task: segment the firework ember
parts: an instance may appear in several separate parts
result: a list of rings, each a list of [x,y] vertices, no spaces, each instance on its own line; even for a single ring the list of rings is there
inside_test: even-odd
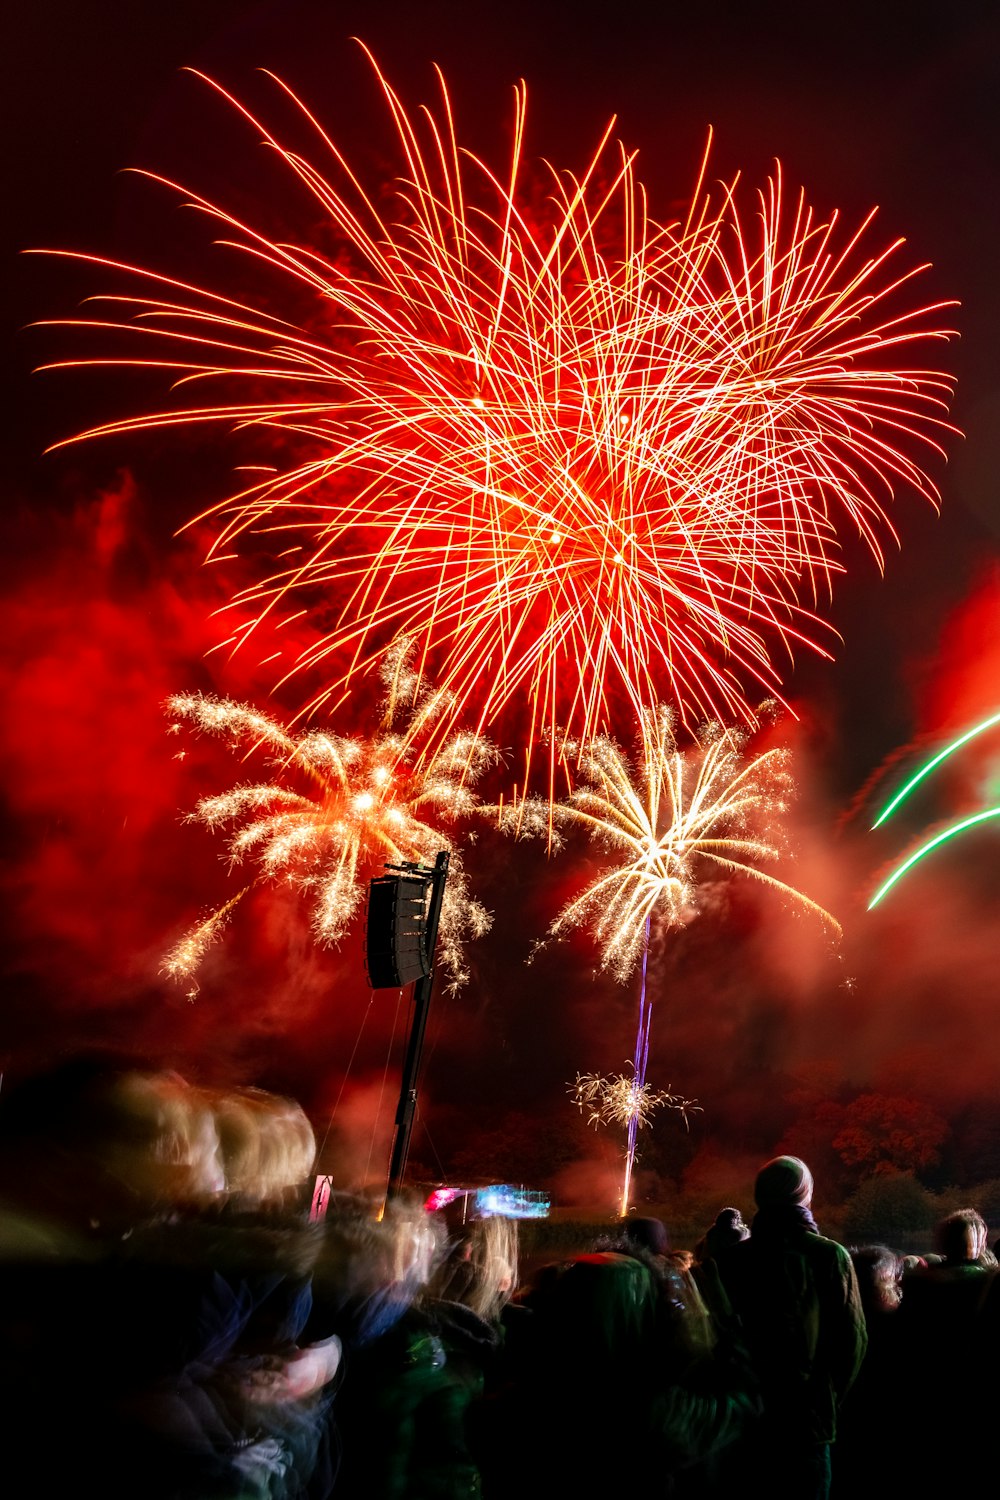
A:
[[[208,917],[189,930],[165,955],[160,966],[161,972],[170,978],[177,980],[192,980],[206,953],[222,933],[232,912],[250,888],[246,886],[228,901],[210,913]],[[193,999],[198,990],[198,985],[194,982],[187,995]]]
[[[117,350],[61,363],[154,365],[176,379],[176,404],[97,427],[83,437],[197,422],[254,430],[277,441],[276,466],[263,479],[213,507],[216,558],[243,541],[275,562],[237,601],[256,621],[320,607],[333,624],[292,670],[322,669],[321,703],[375,668],[400,632],[412,632],[450,697],[433,733],[443,743],[464,718],[484,728],[515,698],[531,705],[527,746],[557,729],[586,747],[608,731],[615,702],[641,713],[669,698],[687,723],[714,716],[754,723],[752,700],[779,686],[772,650],[821,644],[814,608],[838,570],[842,529],[860,533],[879,561],[894,485],[938,499],[920,455],[939,446],[951,380],[908,362],[911,344],[946,337],[937,306],[912,308],[897,244],[869,249],[871,215],[854,231],[817,218],[801,196],[787,196],[778,170],[748,218],[730,187],[706,191],[703,168],[685,221],[665,226],[649,217],[632,156],[610,144],[611,125],[580,175],[547,169],[545,191],[525,164],[525,89],[516,90],[512,158],[497,172],[459,146],[450,99],[410,115],[376,67],[401,154],[401,169],[389,199],[365,187],[311,113],[278,83],[296,118],[288,144],[215,83],[328,219],[335,252],[268,233],[265,204],[251,221],[161,177],[198,209],[261,277],[261,294],[246,301],[139,267],[98,261],[132,286],[98,300],[108,312],[72,322],[90,339],[114,338]],[[203,403],[184,404],[193,384],[207,391]],[[297,143],[304,128],[315,143],[308,158]],[[120,354],[120,337],[136,339],[135,355]]]
[[[456,733],[421,757],[420,748],[448,703],[447,694],[429,691],[409,667],[409,643],[403,642],[387,663],[385,675],[390,691],[390,715],[396,715],[400,691],[411,706],[405,733],[389,731],[373,739],[347,738],[312,729],[296,735],[247,705],[198,695],[175,696],[167,703],[170,713],[206,732],[224,736],[236,750],[265,751],[284,777],[302,782],[305,793],[282,781],[239,785],[224,793],[202,798],[191,818],[214,830],[228,828],[228,856],[234,866],[253,856],[262,882],[285,880],[309,896],[315,935],[324,945],[338,944],[362,901],[366,880],[386,863],[429,860],[443,847],[453,854],[439,928],[438,951],[454,985],[461,985],[468,977],[462,958],[464,941],[488,931],[491,918],[471,896],[452,837],[441,828],[469,815],[477,805],[474,784],[485,768],[496,761],[496,750],[483,736]],[[237,900],[237,896],[195,927],[171,950],[161,967],[174,978],[191,976]]]

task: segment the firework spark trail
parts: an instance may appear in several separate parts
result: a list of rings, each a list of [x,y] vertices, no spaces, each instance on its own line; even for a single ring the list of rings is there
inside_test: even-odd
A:
[[[159,969],[167,977],[177,980],[192,980],[206,953],[221,934],[232,912],[249,890],[247,886],[193,927],[165,954]],[[194,981],[187,997],[193,999],[198,992],[198,984]]]
[[[973,726],[948,744],[919,768],[887,804],[872,825],[873,830],[882,825],[911,793],[945,760],[973,739],[1000,724],[1000,714],[994,714]]]
[[[937,848],[971,828],[1000,817],[1000,806],[993,806],[949,825],[923,843],[897,866],[874,894],[868,904],[868,911],[873,909],[908,871],[923,860]]]
[[[473,784],[498,755],[485,738],[460,731],[441,743],[417,765],[415,750],[447,705],[447,695],[429,691],[409,665],[409,643],[403,641],[385,664],[390,716],[396,713],[400,696],[409,706],[408,734],[387,732],[373,739],[346,738],[314,730],[293,735],[275,721],[240,703],[196,695],[177,695],[167,703],[172,714],[249,751],[266,749],[282,773],[293,772],[309,789],[308,795],[280,782],[241,785],[201,800],[191,818],[214,830],[229,828],[228,853],[233,865],[255,856],[262,881],[288,880],[311,899],[315,936],[326,945],[338,944],[362,901],[364,878],[388,863],[428,860],[442,847],[453,854],[441,917],[438,950],[454,987],[469,978],[463,960],[463,942],[488,930],[492,919],[472,897],[453,839],[440,826],[469,815],[478,805]],[[219,931],[237,896],[191,930],[167,955],[161,969],[176,979],[191,976]]]
[[[640,992],[633,1066],[637,1086],[642,1087],[646,1086],[652,1008],[651,1001],[647,994],[647,986],[651,914],[647,914],[644,930]],[[628,1211],[630,1188],[638,1141],[639,1118],[636,1114],[628,1123],[626,1142],[626,1160],[622,1196],[622,1217],[626,1216]]]
[[[820,646],[814,608],[838,570],[842,526],[858,532],[881,563],[881,534],[895,535],[884,507],[899,482],[937,502],[935,486],[911,452],[938,448],[951,381],[937,372],[897,362],[916,340],[946,338],[934,307],[900,310],[912,271],[895,271],[894,251],[868,252],[870,217],[851,235],[786,195],[778,171],[748,224],[731,187],[707,193],[703,170],[685,223],[665,226],[650,218],[632,157],[609,143],[613,121],[580,177],[548,168],[547,196],[533,194],[524,161],[525,88],[516,89],[512,160],[500,174],[459,146],[443,80],[441,109],[409,115],[374,63],[403,160],[390,207],[382,209],[308,110],[275,79],[315,142],[313,160],[281,140],[210,79],[320,207],[341,247],[336,258],[282,240],[165,178],[262,273],[277,308],[314,296],[317,311],[307,325],[172,277],[83,256],[137,279],[135,291],[98,299],[107,316],[74,320],[89,338],[131,336],[144,342],[133,357],[86,357],[61,364],[149,364],[177,377],[177,391],[214,386],[215,399],[106,423],[82,437],[194,422],[263,429],[280,439],[278,471],[207,511],[218,527],[213,557],[253,534],[301,541],[301,551],[236,598],[259,619],[332,595],[337,618],[320,642],[303,650],[293,670],[324,669],[327,684],[313,704],[342,694],[408,630],[451,695],[434,733],[443,741],[466,715],[481,730],[515,697],[531,703],[530,746],[547,731],[555,765],[556,728],[586,744],[608,729],[611,704],[624,698],[638,713],[669,697],[685,720],[754,718],[750,700],[778,686],[773,647]]]
[[[868,903],[868,911],[874,909],[908,871],[920,863],[936,849],[968,830],[1000,816],[1000,807],[995,806],[969,815],[938,829],[931,837],[926,838],[897,864],[875,892]],[[993,714],[971,727],[946,745],[918,769],[886,805],[872,826],[873,830],[879,828],[917,788],[946,760],[974,739],[1000,724],[1000,714]]]

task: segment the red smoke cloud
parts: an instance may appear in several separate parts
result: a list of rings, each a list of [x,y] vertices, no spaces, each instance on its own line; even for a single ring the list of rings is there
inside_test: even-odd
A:
[[[205,1042],[204,1006],[178,1009],[179,993],[157,974],[164,947],[206,907],[230,894],[231,884],[211,837],[181,821],[198,797],[233,775],[218,747],[169,733],[163,705],[169,694],[195,687],[251,698],[264,696],[266,641],[235,659],[209,653],[220,637],[221,584],[198,563],[193,544],[176,543],[162,557],[151,546],[143,498],[127,474],[103,495],[79,503],[68,518],[33,518],[22,525],[19,540],[33,567],[15,583],[4,604],[0,675],[6,708],[0,753],[17,853],[6,891],[15,971],[29,972],[48,994],[64,1047],[96,1035],[134,1046],[163,1045],[173,1030]],[[273,901],[250,911],[238,936],[256,962],[302,945],[295,916],[284,909],[280,932],[274,932]],[[242,1030],[274,1031],[273,1001],[261,992],[238,1006]],[[124,1037],[103,1013],[138,1005]],[[206,965],[206,976],[226,970],[220,951]],[[308,966],[297,964],[302,993],[311,990]],[[16,1024],[8,1024],[7,1049],[17,1050]]]
[[[360,927],[337,953],[316,948],[302,904],[281,886],[252,890],[205,961],[194,1001],[157,972],[164,951],[198,914],[240,888],[209,832],[181,821],[201,795],[232,785],[235,767],[227,747],[168,729],[163,700],[190,688],[246,699],[273,712],[274,649],[290,654],[307,639],[262,638],[234,657],[213,648],[229,631],[224,578],[202,566],[194,540],[154,547],[147,496],[126,476],[64,517],[21,518],[16,544],[33,569],[17,578],[3,608],[5,718],[0,753],[16,850],[5,885],[12,967],[4,1030],[4,1066],[15,1075],[89,1043],[124,1046],[206,1080],[257,1082],[302,1097],[321,1126],[333,1115],[325,1156],[339,1182],[377,1180],[387,1155],[406,1012],[388,992],[370,997],[363,974]],[[990,887],[981,880],[981,857],[931,864],[878,913],[863,909],[877,870],[929,821],[981,794],[992,747],[975,747],[912,816],[872,836],[859,816],[832,833],[840,810],[827,804],[821,748],[826,729],[806,719],[776,728],[792,748],[801,794],[788,813],[790,847],[798,856],[778,873],[831,909],[845,924],[844,944],[834,947],[820,924],[746,881],[703,888],[696,919],[664,940],[650,971],[655,1000],[649,1081],[701,1101],[687,1137],[668,1119],[659,1155],[651,1131],[636,1182],[654,1194],[666,1171],[715,1192],[722,1161],[769,1153],[796,1118],[795,1081],[820,1064],[833,1068],[842,1089],[914,1094],[946,1110],[990,1089],[1000,1066],[1000,1038],[992,1024],[995,965]],[[521,963],[567,897],[592,874],[595,851],[583,842],[549,863],[542,846],[511,847],[485,828],[468,858],[474,891],[496,914],[495,932],[475,946],[472,984],[456,998],[438,994],[432,1011],[414,1157],[432,1175],[475,1157],[477,1135],[504,1136],[503,1120],[519,1110],[556,1142],[551,1171],[560,1202],[613,1201],[620,1186],[619,1143],[608,1134],[581,1139],[565,1087],[577,1071],[620,1072],[632,1050],[637,989],[604,975],[585,932],[546,949],[529,969]],[[929,744],[991,711],[1000,649],[1000,580],[991,573],[946,629],[938,664],[923,675],[918,713]],[[941,1059],[962,1055],[961,1077]]]
[[[1000,565],[992,563],[984,571],[969,597],[956,608],[943,633],[937,658],[920,695],[921,721],[925,731],[946,733],[953,729],[957,732],[1000,710]]]
[[[271,689],[286,664],[311,638],[301,622],[294,636],[264,627],[236,656],[216,648],[235,623],[220,576],[201,565],[195,540],[175,540],[158,550],[146,496],[125,472],[101,494],[80,499],[68,514],[21,515],[10,533],[22,565],[2,607],[0,680],[6,707],[0,739],[8,828],[15,852],[4,883],[9,961],[1,1065],[11,1079],[94,1044],[144,1056],[201,1080],[255,1082],[293,1094],[315,1108],[321,1123],[338,1106],[329,1144],[341,1179],[365,1174],[373,1137],[377,1159],[392,1124],[408,1007],[389,994],[368,995],[360,924],[337,952],[316,946],[303,904],[283,886],[252,888],[203,962],[196,996],[158,972],[165,951],[198,917],[240,889],[239,872],[228,872],[217,837],[183,819],[199,798],[242,779],[228,746],[172,729],[163,709],[169,695],[193,689],[241,699],[276,713]]]

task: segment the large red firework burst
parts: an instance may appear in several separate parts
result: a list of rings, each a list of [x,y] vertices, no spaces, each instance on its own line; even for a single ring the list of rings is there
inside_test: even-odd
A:
[[[451,695],[455,714],[484,727],[514,698],[530,703],[530,740],[587,742],[611,727],[610,704],[625,701],[640,713],[667,699],[688,723],[712,715],[753,721],[752,702],[779,686],[774,649],[818,644],[816,607],[838,569],[841,529],[860,533],[880,562],[888,502],[898,481],[937,501],[920,455],[938,446],[951,384],[944,374],[899,363],[915,340],[946,337],[935,306],[906,311],[910,269],[896,269],[898,244],[869,253],[871,215],[854,233],[816,218],[801,195],[788,202],[778,169],[747,218],[730,187],[706,190],[703,169],[685,220],[666,226],[651,219],[632,158],[605,137],[580,176],[548,168],[545,195],[524,167],[525,88],[516,89],[512,157],[500,174],[459,146],[444,80],[439,109],[409,115],[376,66],[402,161],[388,204],[366,189],[318,121],[275,79],[316,138],[313,160],[288,146],[215,83],[326,214],[339,247],[331,254],[282,241],[173,182],[262,273],[261,298],[251,303],[130,265],[137,291],[101,299],[107,316],[73,321],[144,341],[125,363],[158,365],[177,377],[173,405],[97,427],[83,437],[196,421],[279,431],[277,468],[207,512],[216,523],[215,556],[254,535],[276,560],[239,599],[255,620],[333,604],[333,626],[295,664],[325,671],[320,699],[348,689],[406,633]],[[287,322],[270,308],[299,306],[303,292],[315,298],[315,318]],[[204,404],[184,404],[193,381],[216,393]],[[72,364],[119,362],[101,352]]]

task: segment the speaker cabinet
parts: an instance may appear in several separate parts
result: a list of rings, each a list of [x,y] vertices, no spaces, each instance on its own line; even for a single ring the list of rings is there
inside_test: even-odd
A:
[[[427,912],[428,880],[405,875],[392,875],[373,879],[370,884],[366,937],[366,967],[372,989],[397,988],[422,978],[431,972],[427,945]]]

